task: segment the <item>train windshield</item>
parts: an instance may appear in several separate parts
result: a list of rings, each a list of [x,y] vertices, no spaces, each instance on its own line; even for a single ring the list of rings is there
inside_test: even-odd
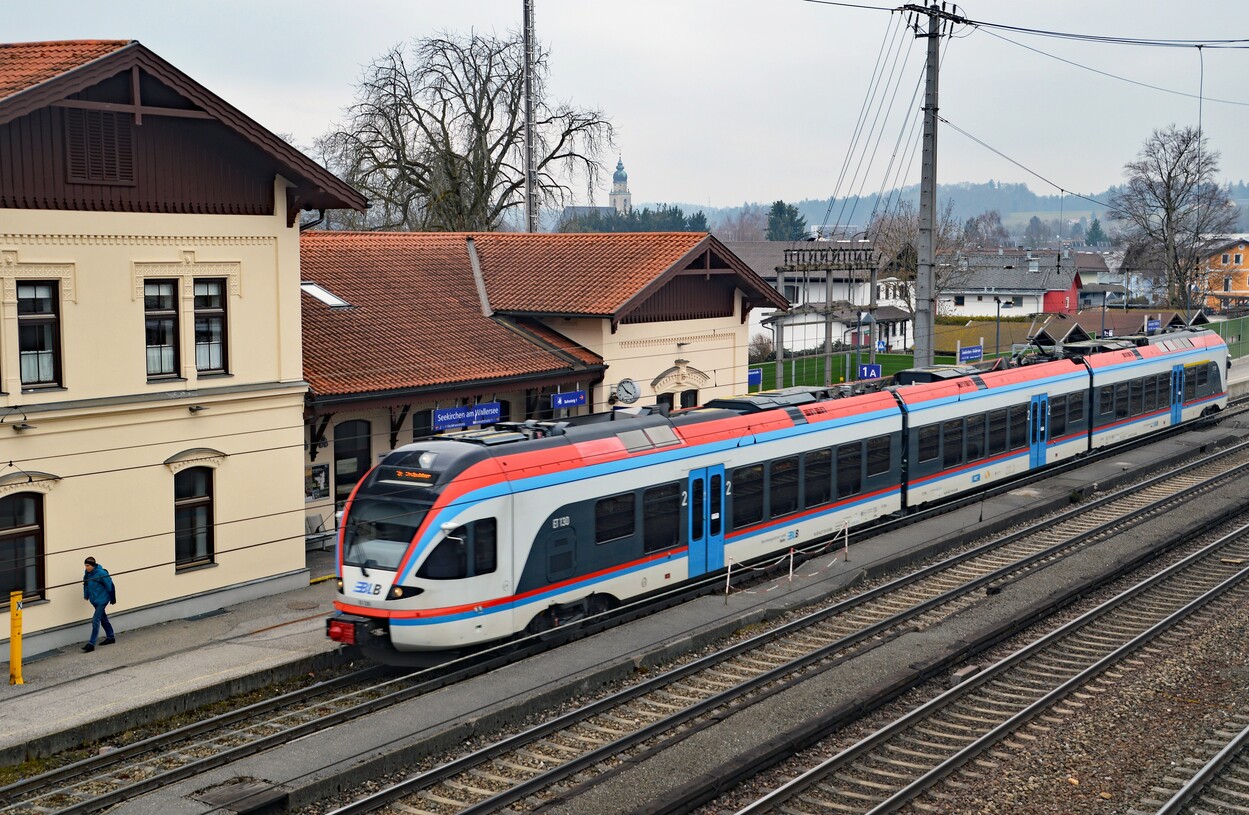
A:
[[[430,502],[396,498],[376,498],[357,495],[345,519],[343,561],[345,565],[392,570],[397,568],[432,505]]]

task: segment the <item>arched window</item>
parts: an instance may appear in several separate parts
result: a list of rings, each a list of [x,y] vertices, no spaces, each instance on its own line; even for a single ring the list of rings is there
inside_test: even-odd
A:
[[[334,465],[335,499],[337,506],[341,507],[350,495],[357,482],[367,473],[371,466],[371,434],[370,422],[363,420],[349,420],[336,425],[334,431]]]
[[[8,604],[10,592],[21,591],[26,598],[42,598],[44,593],[44,572],[43,497],[40,493],[15,493],[0,499],[0,605]]]
[[[177,569],[214,562],[213,469],[208,467],[194,467],[181,470],[175,474],[174,482],[175,494],[175,562]]]

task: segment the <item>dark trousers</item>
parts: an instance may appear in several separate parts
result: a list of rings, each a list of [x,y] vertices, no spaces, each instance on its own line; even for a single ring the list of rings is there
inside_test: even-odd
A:
[[[93,604],[94,610],[94,614],[92,620],[92,628],[89,643],[93,645],[97,642],[100,626],[103,625],[106,638],[114,638],[114,632],[106,612],[107,603],[102,604]]]

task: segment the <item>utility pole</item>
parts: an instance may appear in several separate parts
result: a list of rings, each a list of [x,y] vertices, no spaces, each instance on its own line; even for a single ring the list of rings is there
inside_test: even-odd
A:
[[[524,161],[525,183],[524,189],[525,203],[525,231],[533,233],[538,231],[538,208],[536,184],[533,101],[534,40],[533,21],[533,0],[523,0],[524,89]]]
[[[928,6],[906,5],[903,10],[928,16],[927,33],[920,33],[916,25],[916,37],[927,37],[926,76],[919,218],[918,262],[916,288],[914,363],[917,367],[932,366],[934,355],[935,320],[934,284],[936,199],[938,80],[942,21],[965,22],[964,18],[946,11],[935,4]]]

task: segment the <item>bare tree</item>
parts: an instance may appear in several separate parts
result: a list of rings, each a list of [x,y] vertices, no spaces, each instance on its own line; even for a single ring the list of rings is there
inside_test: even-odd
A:
[[[1155,131],[1145,143],[1136,160],[1124,165],[1127,184],[1112,195],[1109,218],[1118,223],[1129,242],[1138,246],[1146,256],[1158,259],[1166,275],[1168,305],[1174,308],[1187,308],[1197,302],[1207,284],[1201,271],[1201,264],[1208,249],[1223,235],[1234,229],[1238,214],[1224,190],[1215,180],[1220,154],[1209,149],[1199,129],[1170,127]]]
[[[918,268],[917,246],[919,230],[918,212],[912,202],[903,200],[891,212],[875,214],[866,232],[872,241],[879,259],[878,278],[897,277],[902,289],[905,308],[913,314],[914,308],[915,281]],[[958,252],[964,249],[963,233],[953,214],[953,201],[948,199],[939,209],[934,236],[936,263],[934,270],[934,296],[966,282],[968,271],[953,260]]]
[[[745,204],[738,213],[724,217],[713,226],[712,231],[720,240],[739,241],[755,241],[764,240],[767,223],[767,214],[760,206]]]
[[[748,345],[748,361],[753,364],[767,361],[773,358],[775,351],[773,338],[767,334],[761,333],[756,333],[750,337]]]
[[[473,33],[467,37],[450,35],[414,40],[406,50],[398,45],[366,68],[344,125],[321,138],[317,147],[328,167],[370,197],[371,208],[365,216],[333,224],[338,227],[437,231],[498,229],[508,212],[524,204],[524,46],[519,32],[502,39]],[[612,144],[612,128],[602,111],[544,102],[548,52],[540,49],[536,56],[534,92],[536,184],[543,205],[560,205],[572,198],[572,184],[583,180],[591,200],[599,176],[598,153]]]

